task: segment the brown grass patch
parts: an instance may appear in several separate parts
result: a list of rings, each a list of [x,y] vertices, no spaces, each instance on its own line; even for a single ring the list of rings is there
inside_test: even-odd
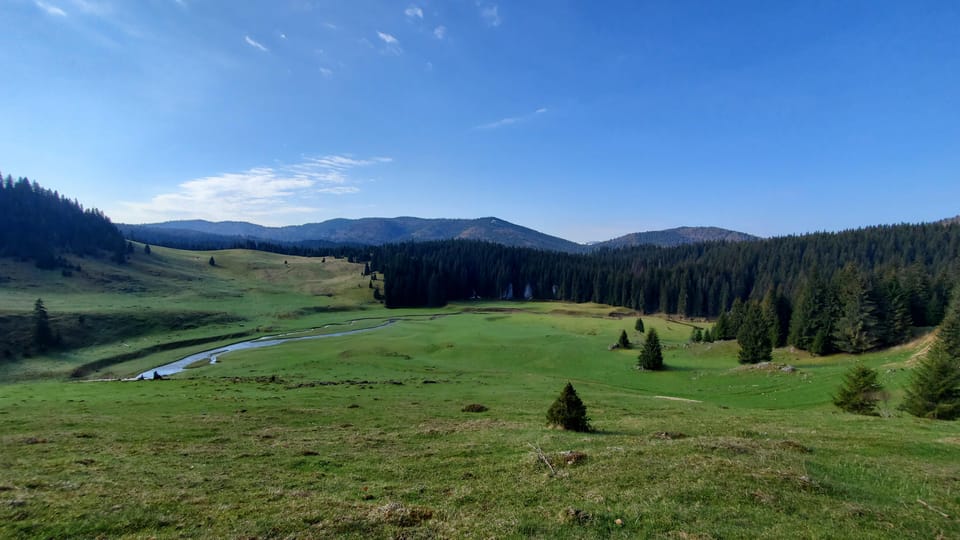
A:
[[[463,412],[467,412],[476,413],[485,412],[489,410],[485,405],[479,404],[473,403],[475,404],[469,404],[465,406],[460,410]]]
[[[374,522],[387,523],[397,526],[404,527],[415,527],[426,521],[430,520],[433,516],[433,510],[423,507],[407,507],[398,502],[392,502],[382,506],[371,510],[369,514],[369,519]]]

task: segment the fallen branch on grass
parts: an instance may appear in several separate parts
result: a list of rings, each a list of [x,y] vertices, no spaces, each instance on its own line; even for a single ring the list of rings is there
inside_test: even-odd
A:
[[[552,465],[547,457],[539,446],[535,446],[529,443],[528,444],[537,454],[540,460],[544,462],[551,472],[551,476],[556,476],[556,471]]]
[[[951,517],[942,511],[934,507],[921,499],[917,498],[917,502],[923,506],[935,512],[945,518],[949,519]]]

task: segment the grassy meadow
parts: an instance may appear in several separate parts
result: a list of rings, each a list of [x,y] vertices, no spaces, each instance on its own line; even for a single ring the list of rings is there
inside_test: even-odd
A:
[[[3,315],[11,319],[28,312],[42,295],[54,321],[119,314],[204,314],[194,329],[169,324],[167,316],[149,319],[145,334],[95,339],[89,347],[6,363],[0,376],[0,538],[309,538],[320,537],[485,538],[518,537],[563,538],[960,538],[960,424],[919,420],[896,411],[913,357],[922,342],[861,357],[891,393],[878,418],[839,413],[829,400],[854,358],[843,355],[817,358],[783,349],[775,351],[774,366],[740,367],[735,342],[688,345],[689,323],[644,316],[646,328],[656,328],[665,347],[666,372],[636,371],[637,350],[606,350],[623,329],[637,341],[632,314],[610,306],[551,303],[463,303],[436,310],[387,311],[374,302],[356,264],[246,252],[214,252],[218,267],[206,264],[210,254],[155,249],[151,260],[139,255],[120,277],[98,284],[92,261],[87,276],[32,278],[12,263],[3,268]],[[146,351],[142,356],[114,364],[86,378],[126,376],[229,340],[149,352],[149,346],[249,331],[251,336],[315,328],[357,319],[360,326],[397,318],[395,324],[363,334],[297,342],[222,356],[218,364],[193,368],[164,381],[82,382],[68,379],[76,366],[129,349]],[[569,380],[587,405],[595,433],[571,433],[545,427],[545,411]],[[485,412],[462,412],[468,404],[483,404]]]

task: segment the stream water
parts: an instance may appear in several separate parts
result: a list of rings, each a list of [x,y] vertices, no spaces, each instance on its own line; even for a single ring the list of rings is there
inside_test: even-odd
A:
[[[225,346],[194,354],[181,359],[146,371],[138,375],[134,379],[153,379],[156,373],[162,377],[175,374],[185,370],[189,366],[199,361],[209,359],[209,364],[215,364],[219,357],[230,352],[274,346],[289,342],[321,339],[353,335],[378,330],[393,324],[397,321],[391,319],[379,325],[372,327],[326,334],[295,337],[269,336]]]

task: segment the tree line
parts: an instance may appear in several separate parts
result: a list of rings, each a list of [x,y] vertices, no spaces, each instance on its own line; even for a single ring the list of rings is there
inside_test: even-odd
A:
[[[902,342],[910,337],[910,327],[940,324],[955,277],[960,269],[960,225],[906,224],[736,243],[710,243],[666,248],[647,246],[585,254],[558,253],[460,240],[382,246],[371,250],[371,268],[386,274],[385,302],[388,307],[438,306],[454,300],[485,299],[529,299],[595,302],[628,307],[642,313],[660,312],[694,318],[718,318],[714,339],[737,339],[746,322],[774,346],[789,344],[820,354],[842,351],[861,352]]]

